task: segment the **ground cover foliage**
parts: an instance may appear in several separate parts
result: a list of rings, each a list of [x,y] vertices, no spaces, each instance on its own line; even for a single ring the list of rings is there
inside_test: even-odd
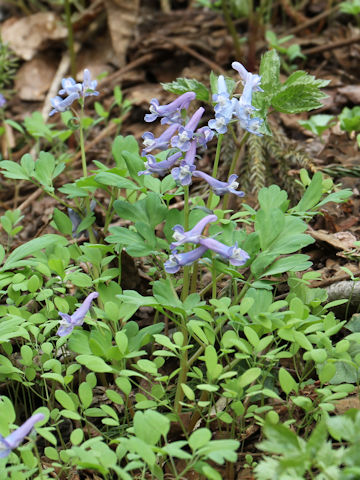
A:
[[[354,149],[358,149],[359,107],[347,107],[330,115],[312,113],[323,106],[329,81],[298,67],[293,61],[305,59],[297,45],[291,48],[273,32],[266,34],[270,46],[248,61],[257,65],[250,72],[243,64],[243,45],[235,39],[233,19],[240,15],[238,2],[199,2],[198,9],[222,14],[234,42],[234,58],[226,72],[209,71],[207,78],[180,77],[162,83],[163,90],[174,94],[166,103],[150,97],[140,135],[123,134],[123,123],[133,108],[118,84],[113,89],[111,103],[102,103],[102,85],[86,67],[80,81],[65,74],[45,109],[46,116],[36,111],[20,122],[7,113],[18,60],[2,43],[0,76],[3,155],[0,164],[1,181],[18,196],[19,189],[31,189],[51,211],[48,225],[33,238],[19,239],[27,222],[25,207],[5,210],[0,218],[2,233],[0,256],[0,478],[23,479],[79,478],[164,479],[352,479],[360,478],[359,429],[360,322],[349,297],[333,300],[320,276],[314,267],[314,239],[339,247],[342,238],[313,232],[329,205],[340,210],[350,204],[353,193],[314,166],[304,152],[287,152],[273,119],[282,114],[297,119],[311,111],[299,123],[321,142],[336,123]],[[262,153],[267,149],[282,158],[299,157],[295,180],[289,189],[262,178],[271,165]],[[92,132],[100,129],[113,133],[103,159],[88,159]],[[255,12],[243,12],[253,23],[270,15],[264,5]],[[357,250],[353,240],[342,258],[356,261]],[[342,272],[356,285],[357,278],[347,264]],[[19,150],[11,147],[10,132],[17,132]],[[71,23],[67,22],[70,57],[72,58]],[[354,15],[348,3],[341,10]],[[171,4],[162,2],[165,14]],[[242,168],[248,176],[242,185]],[[73,167],[78,159],[82,170]]]

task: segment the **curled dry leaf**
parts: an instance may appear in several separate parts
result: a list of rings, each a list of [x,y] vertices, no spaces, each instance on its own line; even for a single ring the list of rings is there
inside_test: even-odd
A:
[[[57,15],[52,12],[41,12],[18,19],[12,17],[4,23],[2,27],[2,40],[9,45],[12,50],[21,58],[25,60],[31,60],[35,55],[39,51],[48,47],[49,40],[64,40],[67,36],[67,30]]]
[[[56,72],[56,60],[44,55],[40,55],[22,65],[17,73],[15,80],[15,88],[21,100],[30,101],[39,101],[44,99],[45,95],[51,84],[53,78]]]

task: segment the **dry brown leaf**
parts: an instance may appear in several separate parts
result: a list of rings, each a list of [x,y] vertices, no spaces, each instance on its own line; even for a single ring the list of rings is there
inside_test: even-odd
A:
[[[20,99],[27,101],[39,101],[44,99],[48,90],[49,89],[56,71],[57,66],[54,58],[51,58],[47,55],[42,55],[40,54],[28,62],[24,63],[17,72],[15,80],[15,87]]]
[[[354,248],[354,243],[358,240],[351,232],[345,231],[346,232],[329,233],[323,230],[310,230],[310,234],[315,240],[324,242],[339,250],[344,251],[350,250]]]
[[[112,40],[112,44],[118,59],[120,67],[125,65],[126,61],[125,60],[127,51],[129,44],[134,37],[135,28],[139,19],[139,14],[140,0],[133,0],[130,2],[127,0],[106,0],[105,3],[109,29]]]
[[[61,22],[60,18],[53,12],[40,12],[20,19],[12,18],[4,22],[1,32],[3,42],[7,43],[14,52],[21,58],[25,60],[31,60],[39,51],[49,47],[49,40],[64,40],[67,36],[67,30]]]

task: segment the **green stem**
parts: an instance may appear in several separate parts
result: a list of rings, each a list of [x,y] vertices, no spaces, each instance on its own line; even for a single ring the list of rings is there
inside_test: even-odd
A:
[[[217,148],[216,151],[214,163],[213,170],[212,174],[213,178],[216,178],[218,170],[220,155],[221,151],[221,147],[223,139],[223,134],[220,134],[218,138]],[[211,189],[210,191],[207,203],[207,208],[210,208],[212,202],[213,192]]]
[[[70,59],[71,69],[71,75],[75,80],[76,76],[76,60],[74,44],[73,28],[71,20],[71,11],[70,0],[65,0],[64,4],[65,14],[65,21],[68,33],[68,47]]]
[[[184,349],[181,353],[180,364],[180,369],[178,378],[176,391],[174,403],[174,409],[175,413],[180,414],[182,409],[181,403],[184,397],[184,393],[181,385],[186,383],[188,370],[189,370],[188,357],[188,350]],[[188,335],[186,325],[186,319],[182,317],[181,322],[181,332],[183,335],[183,347],[186,347],[188,344]]]
[[[242,151],[243,146],[245,143],[249,135],[249,132],[246,132],[242,138],[238,145],[238,147],[233,156],[231,165],[230,166],[227,179],[228,178],[234,173],[238,160]],[[222,207],[224,211],[225,209],[226,211],[228,203],[230,195],[229,193],[228,193],[224,195],[223,203]]]
[[[235,26],[228,8],[228,0],[222,0],[222,9],[225,22],[228,30],[232,38],[236,54],[237,60],[241,60],[243,58],[243,54],[238,35]]]
[[[183,286],[181,296],[181,300],[184,301],[187,297],[189,292],[190,280],[190,274],[191,266],[184,266]],[[189,226],[189,187],[184,185],[184,230],[188,232]],[[186,245],[186,250],[189,250],[189,245]]]

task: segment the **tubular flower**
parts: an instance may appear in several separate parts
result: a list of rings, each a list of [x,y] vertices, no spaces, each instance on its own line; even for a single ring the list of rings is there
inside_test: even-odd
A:
[[[252,92],[257,91],[263,91],[261,87],[260,88],[261,78],[262,77],[257,74],[253,74],[247,71],[245,67],[239,62],[236,61],[232,63],[232,68],[238,71],[245,89],[246,84]]]
[[[238,266],[243,266],[250,257],[245,251],[238,247],[237,241],[234,246],[228,246],[213,238],[201,238],[199,241],[200,244],[218,254],[229,261],[231,265]]]
[[[13,449],[17,448],[27,435],[31,432],[33,428],[36,423],[45,419],[44,415],[42,413],[38,413],[33,415],[27,420],[21,426],[15,430],[5,438],[0,435],[0,458],[5,458],[10,454]]]
[[[83,76],[83,82],[81,85],[81,93],[82,97],[92,96],[96,96],[100,94],[99,93],[96,89],[97,85],[97,81],[95,80],[91,80],[91,74],[89,70],[88,69],[84,69]]]
[[[182,109],[187,109],[189,106],[191,101],[196,98],[196,94],[193,92],[187,92],[182,95],[172,102],[166,105],[159,105],[159,101],[155,98],[151,100],[149,109],[150,113],[145,115],[144,120],[147,122],[151,122],[155,121],[159,117],[163,117],[161,120],[161,124],[172,123],[178,123],[181,119],[180,113]]]
[[[80,326],[84,323],[84,319],[90,308],[93,300],[99,296],[98,292],[93,292],[87,296],[81,306],[71,315],[59,312],[59,314],[62,319],[60,322],[60,326],[57,333],[60,337],[65,336],[71,333],[75,326]]]
[[[144,141],[143,143],[145,148],[142,150],[141,155],[144,156],[148,153],[155,149],[166,150],[169,146],[169,142],[170,140],[178,129],[180,124],[172,124],[157,138],[154,137],[153,133],[149,132],[145,132],[142,137]]]
[[[51,116],[59,112],[63,112],[69,108],[73,102],[79,98],[79,94],[77,93],[71,93],[69,96],[64,99],[63,99],[59,96],[54,97],[50,100],[52,107],[53,105],[53,110],[50,111],[49,116]]]
[[[207,143],[213,139],[214,133],[209,127],[205,126],[198,129],[195,134],[197,145],[203,147],[205,150],[207,147]]]
[[[185,232],[183,227],[180,225],[176,225],[172,228],[174,232],[173,237],[176,241],[171,244],[170,247],[172,250],[177,247],[185,243],[192,243],[197,244],[202,236],[202,232],[208,224],[217,220],[217,215],[208,215],[203,218],[189,231]]]
[[[170,156],[164,161],[157,162],[154,156],[150,154],[146,156],[147,160],[145,163],[146,170],[138,172],[138,175],[149,175],[154,173],[160,176],[165,176],[168,171],[182,155],[182,152],[177,152]]]
[[[232,193],[240,197],[242,197],[245,195],[243,191],[236,190],[239,185],[239,183],[235,180],[239,177],[235,174],[231,175],[230,176],[227,182],[222,182],[211,176],[201,171],[196,171],[192,172],[195,177],[201,177],[208,183],[215,194],[220,196],[228,193]]]
[[[194,114],[185,127],[180,127],[179,130],[178,135],[174,136],[171,140],[171,145],[178,148],[182,151],[186,152],[190,147],[190,142],[194,137],[194,133],[203,114],[205,110],[203,107],[200,107]]]
[[[189,149],[186,154],[184,160],[180,164],[180,166],[172,169],[171,173],[176,182],[184,186],[191,185],[192,173],[196,168],[194,164],[196,153],[196,140],[192,140],[190,143]]]
[[[7,102],[6,101],[5,97],[0,93],[0,108],[3,108]]]
[[[187,186],[191,184],[192,178],[192,174],[196,169],[197,168],[193,165],[189,164],[184,160],[180,163],[180,166],[172,169],[171,173],[175,181],[183,186]]]
[[[189,252],[177,253],[175,249],[164,264],[166,272],[173,274],[179,271],[182,266],[187,266],[198,260],[207,250],[207,247],[201,246]]]
[[[227,88],[224,76],[220,75],[218,78],[218,93],[213,95],[213,101],[217,103],[214,109],[216,114],[220,114],[225,117],[229,122],[232,116],[233,106]]]
[[[236,102],[235,111],[236,118],[239,120],[240,127],[256,135],[261,136],[263,135],[259,132],[259,128],[263,122],[263,119],[256,117],[250,117],[250,111],[249,106],[245,106],[241,103],[241,99]]]
[[[213,119],[209,120],[208,124],[209,126],[212,130],[216,130],[218,134],[223,134],[227,132],[227,125],[229,121],[225,116],[219,113],[215,117],[215,119]]]
[[[61,82],[62,87],[63,88],[58,91],[59,95],[69,95],[73,93],[77,93],[79,96],[82,89],[82,84],[76,82],[73,78],[69,77],[67,78],[63,78]]]

